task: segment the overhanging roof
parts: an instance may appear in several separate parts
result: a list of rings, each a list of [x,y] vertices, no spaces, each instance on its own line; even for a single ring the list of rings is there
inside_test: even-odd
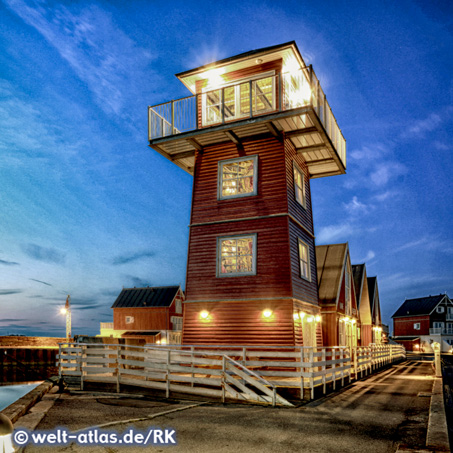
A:
[[[197,80],[202,80],[206,78],[206,72],[215,68],[228,68],[228,72],[236,71],[257,64],[258,59],[260,64],[279,59],[283,59],[283,66],[290,61],[296,61],[300,68],[307,67],[294,40],[289,42],[250,51],[226,58],[189,70],[176,74],[176,76],[194,95],[196,91],[195,88]]]

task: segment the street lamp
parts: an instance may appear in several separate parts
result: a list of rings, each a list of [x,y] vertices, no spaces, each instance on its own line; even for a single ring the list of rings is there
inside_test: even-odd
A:
[[[0,452],[5,453],[13,453],[14,449],[12,443],[13,425],[9,418],[4,415],[0,413]]]
[[[65,307],[61,308],[60,313],[64,315],[66,315],[66,338],[68,342],[71,341],[71,314],[70,299],[70,295],[68,295],[66,300]]]

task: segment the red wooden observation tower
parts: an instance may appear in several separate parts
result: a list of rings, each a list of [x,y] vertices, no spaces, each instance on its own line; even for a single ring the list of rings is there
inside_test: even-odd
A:
[[[306,65],[295,43],[295,41],[248,52],[177,74],[178,79],[192,92],[191,96],[149,108],[149,146],[194,176],[183,328],[183,344],[296,345],[316,345],[322,342],[310,184],[310,179],[346,173],[346,148],[345,141],[312,67]]]

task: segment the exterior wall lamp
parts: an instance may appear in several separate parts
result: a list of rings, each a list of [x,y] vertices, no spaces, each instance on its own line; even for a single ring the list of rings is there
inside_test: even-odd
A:
[[[263,311],[263,315],[265,318],[269,318],[271,317],[273,313],[272,310],[268,309],[266,309]]]
[[[209,315],[209,312],[205,310],[204,310],[200,312],[200,317],[203,319],[208,319]]]

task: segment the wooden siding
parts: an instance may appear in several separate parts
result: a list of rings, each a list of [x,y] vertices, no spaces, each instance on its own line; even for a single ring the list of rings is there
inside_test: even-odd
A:
[[[314,239],[295,223],[290,218],[289,223],[290,249],[291,263],[292,293],[293,297],[302,301],[318,306],[318,289],[316,271],[316,256]],[[300,276],[300,268],[299,249],[298,242],[299,238],[309,246],[310,258],[310,282]]]
[[[290,140],[285,140],[285,154],[286,158],[285,162],[286,168],[287,192],[288,208],[288,212],[307,229],[310,233],[314,234],[311,197],[310,178],[308,168],[301,154],[297,153],[294,146]],[[293,163],[295,162],[299,168],[303,173],[305,177],[305,190],[306,204],[305,208],[296,200],[295,189]]]
[[[263,73],[274,71],[276,75],[280,73],[282,69],[282,60],[278,59],[273,61],[262,64],[257,64],[249,67],[234,71],[228,73],[221,76],[227,84],[256,76]],[[196,81],[196,93],[202,93],[203,88],[207,86],[208,79]]]
[[[218,345],[225,344],[256,345],[295,345],[293,322],[293,304],[291,300],[255,301],[245,300],[243,301],[209,302],[197,303],[184,303],[183,344],[214,344]],[[272,309],[272,316],[268,319],[264,318],[262,314],[265,309]],[[203,309],[209,313],[209,317],[206,321],[200,318],[200,313]]]
[[[285,171],[283,155],[283,144],[276,139],[269,137],[265,138],[244,141],[243,147],[238,147],[232,142],[207,147],[202,154],[197,154],[195,169],[193,195],[193,201],[191,217],[191,224],[195,224],[207,222],[220,221],[275,214],[287,212],[287,205]],[[243,197],[218,200],[218,163],[223,160],[258,155],[258,178],[257,195]]]
[[[338,346],[339,342],[338,333],[338,322],[336,313],[326,313],[322,312],[322,332],[323,346],[329,347],[330,346]]]
[[[153,307],[149,307],[145,308],[113,308],[113,320],[114,330],[118,330],[135,331],[139,330],[143,331],[162,330],[171,330],[172,328],[170,321],[170,312],[169,308]],[[134,322],[126,324],[126,316],[130,316],[134,317]]]
[[[418,316],[399,318],[394,318],[394,336],[410,336],[429,335],[430,321],[429,315],[424,315],[422,316]],[[420,323],[420,330],[414,330],[414,323]]]
[[[365,347],[367,346],[373,342],[372,327],[371,325],[367,324],[361,326],[361,337],[360,344]]]
[[[186,299],[190,301],[203,300],[225,300],[264,297],[291,297],[291,281],[287,217],[275,217],[264,219],[240,221],[192,227],[190,233],[186,287]],[[253,233],[257,235],[256,244],[256,275],[228,277],[217,277],[216,273],[217,253],[217,237]]]

